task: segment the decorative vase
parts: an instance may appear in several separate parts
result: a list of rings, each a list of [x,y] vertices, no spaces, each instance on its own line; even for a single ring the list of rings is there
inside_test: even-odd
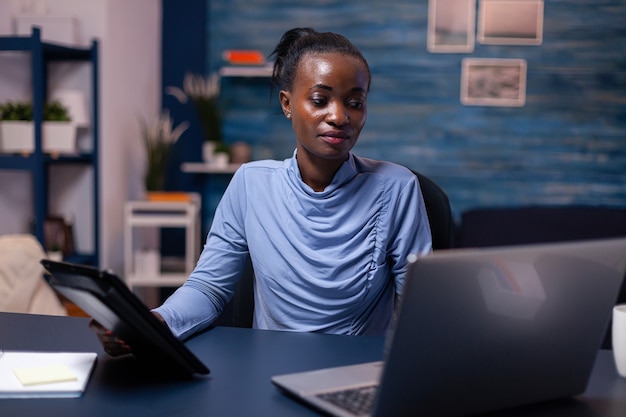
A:
[[[241,141],[238,141],[231,145],[230,149],[231,157],[231,162],[236,164],[240,164],[248,162],[251,160],[251,150],[250,146],[246,143]]]
[[[141,275],[154,276],[158,276],[160,273],[160,269],[161,257],[159,251],[155,249],[148,250],[142,250],[135,253],[135,274]]]
[[[218,144],[214,141],[204,141],[202,147],[202,153],[203,159],[205,163],[210,164],[213,162],[213,159],[217,145]]]

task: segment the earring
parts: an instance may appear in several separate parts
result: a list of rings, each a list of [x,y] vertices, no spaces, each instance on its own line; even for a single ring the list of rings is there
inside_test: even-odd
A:
[[[287,119],[291,119],[291,113],[286,113],[286,117]]]

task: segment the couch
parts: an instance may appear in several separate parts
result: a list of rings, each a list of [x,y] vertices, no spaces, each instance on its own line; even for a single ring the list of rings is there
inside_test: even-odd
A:
[[[56,294],[43,278],[44,269],[39,262],[46,255],[41,245],[32,235],[26,234],[0,235],[0,311],[5,312],[53,315],[67,315],[67,311]]]

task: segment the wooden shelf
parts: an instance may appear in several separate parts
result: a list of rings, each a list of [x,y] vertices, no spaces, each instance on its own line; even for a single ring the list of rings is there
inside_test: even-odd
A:
[[[220,174],[233,174],[242,164],[229,164],[225,166],[218,166],[201,162],[199,163],[191,162],[181,164],[181,169],[183,172],[192,173]]]
[[[133,288],[140,287],[178,287],[184,283],[190,274],[184,272],[180,273],[173,273],[162,273],[152,276],[148,276],[141,274],[132,274],[127,277],[127,281],[131,283]]]
[[[273,64],[267,64],[262,66],[246,66],[242,65],[236,66],[225,66],[220,69],[219,73],[221,77],[271,77],[273,69]]]

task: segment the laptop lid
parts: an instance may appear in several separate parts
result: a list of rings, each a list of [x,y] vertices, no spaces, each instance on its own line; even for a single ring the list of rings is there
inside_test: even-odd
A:
[[[497,410],[580,394],[585,390],[598,351],[601,346],[626,270],[626,238],[485,249],[471,249],[436,253],[421,259],[414,259],[407,277],[401,310],[383,374],[375,416],[406,414],[419,415],[460,416]]]
[[[323,399],[328,395],[319,395],[341,388],[353,388],[378,382],[372,415],[377,417],[403,415],[465,416],[576,395],[584,391],[605,333],[626,269],[626,239],[607,240],[477,249],[460,249],[437,252],[411,261],[405,282],[398,320],[387,341],[384,367],[377,373],[375,363],[273,376],[272,382],[289,394],[334,416],[354,416]]]
[[[139,360],[157,364],[166,373],[179,376],[190,376],[194,374],[209,374],[209,369],[149,311],[143,302],[136,297],[120,279],[112,273],[85,266],[42,259],[41,263],[50,275],[46,277],[51,286],[82,309],[89,315],[124,341],[132,348],[133,354]]]

